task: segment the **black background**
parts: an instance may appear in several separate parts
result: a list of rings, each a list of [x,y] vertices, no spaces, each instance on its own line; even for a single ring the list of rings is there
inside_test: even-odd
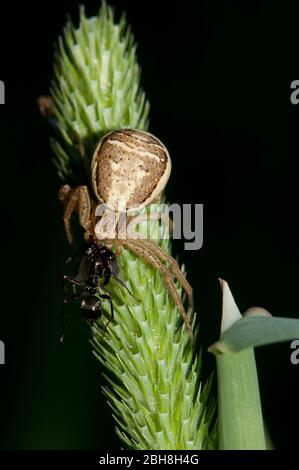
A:
[[[298,277],[299,254],[298,243],[298,208],[299,108],[290,103],[290,83],[299,78],[298,7],[289,2],[220,2],[204,1],[162,2],[145,0],[137,2],[111,0],[118,17],[124,9],[138,44],[138,56],[142,69],[142,84],[151,103],[150,130],[167,145],[173,160],[173,170],[167,192],[169,201],[183,203],[204,203],[204,247],[198,252],[183,252],[182,243],[176,242],[175,249],[186,264],[190,281],[194,288],[201,325],[201,342],[204,350],[218,337],[221,306],[221,295],[217,278],[222,277],[228,281],[241,312],[254,305],[261,305],[275,315],[299,318]],[[59,317],[61,297],[59,281],[69,249],[65,240],[57,194],[60,182],[51,161],[49,130],[37,113],[36,97],[47,92],[50,83],[53,46],[69,12],[75,21],[78,17],[78,5],[72,0],[52,2],[2,2],[0,14],[0,78],[6,84],[6,104],[0,107],[1,194],[1,261],[0,338],[6,344],[6,365],[0,367],[0,448],[7,449],[87,449],[119,447],[109,409],[100,393],[101,378],[100,367],[92,357],[87,328],[78,315],[78,307],[73,307],[67,340],[62,348],[58,341],[61,327]],[[290,363],[290,342],[262,348],[256,351],[264,416],[275,448],[296,448],[299,415],[297,396],[299,367]],[[214,367],[214,357],[204,352],[204,375],[209,374]],[[96,14],[100,1],[85,1],[88,15]]]

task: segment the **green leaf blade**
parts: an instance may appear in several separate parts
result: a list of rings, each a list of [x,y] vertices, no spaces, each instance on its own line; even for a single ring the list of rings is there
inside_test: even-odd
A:
[[[216,356],[217,364],[218,386],[219,438],[219,450],[265,450],[266,448],[263,420],[260,403],[259,388],[254,353],[253,349],[248,349],[236,354],[225,354]]]
[[[238,352],[251,347],[257,347],[299,338],[299,320],[297,319],[266,316],[246,316],[236,322],[227,330],[222,335],[220,341],[211,346],[209,350],[216,353],[229,353]]]

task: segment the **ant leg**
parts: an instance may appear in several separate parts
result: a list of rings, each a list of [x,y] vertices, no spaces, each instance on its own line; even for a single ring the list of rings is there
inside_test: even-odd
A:
[[[71,284],[75,284],[76,285],[81,286],[82,284],[79,280],[71,276],[65,275],[63,275],[62,280],[62,287],[65,288],[65,281],[67,281],[71,283]]]
[[[76,294],[76,290],[74,290],[75,286],[77,285],[81,285],[80,281],[73,277],[65,275],[64,274],[61,280],[61,286],[63,290],[64,295],[64,299],[64,303],[67,303],[68,300],[65,301],[65,299],[68,299],[68,294],[65,284],[66,280],[67,281],[71,283],[73,287],[73,293]]]
[[[125,288],[128,293],[135,299],[140,302],[140,299],[136,298],[132,293],[127,287],[123,281],[118,277],[112,274],[112,276],[121,286]]]
[[[81,255],[81,249],[79,252],[79,250],[75,252],[66,259],[65,264],[69,264],[71,262],[75,259],[80,257]]]
[[[64,275],[61,282],[63,290],[64,296],[61,311],[62,330],[62,334],[60,338],[60,342],[61,344],[64,340],[65,333],[66,329],[65,312],[65,306],[71,299],[75,299],[80,297],[80,293],[79,295],[76,291],[71,295],[69,296],[65,285],[65,281],[69,281],[73,286],[74,287],[77,285],[81,285],[81,283],[76,279],[70,276]]]
[[[108,247],[110,242],[111,249],[114,244],[116,248],[115,256],[119,256],[120,255],[123,247],[119,240],[117,239],[112,240],[104,239],[103,241],[106,247]],[[117,270],[111,270],[111,275],[121,286],[125,288],[130,295],[138,301],[140,302],[140,299],[136,298],[132,293],[127,287],[123,281],[118,277],[119,269],[117,266]]]
[[[70,256],[66,259],[65,264],[70,264],[73,260],[74,262],[73,279],[76,279],[76,277],[78,274],[81,261],[81,256],[82,252],[80,251],[76,251],[75,253]],[[73,292],[76,293],[76,283],[72,283],[73,288]]]
[[[112,299],[110,295],[108,294],[100,294],[100,298],[109,300],[110,304],[111,313],[111,317],[110,318],[106,324],[104,330],[107,331],[108,326],[111,321],[114,321],[114,311]]]
[[[73,294],[67,297],[64,297],[62,305],[61,313],[62,327],[63,325],[62,332],[60,339],[60,343],[63,343],[65,335],[66,330],[65,311],[65,305],[72,299],[78,299],[80,296],[81,295],[77,293],[73,293]]]

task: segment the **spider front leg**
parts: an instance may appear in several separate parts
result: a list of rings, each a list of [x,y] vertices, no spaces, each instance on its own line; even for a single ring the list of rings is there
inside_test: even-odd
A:
[[[168,254],[154,241],[150,239],[146,238],[142,238],[142,243],[147,246],[149,250],[153,252],[159,259],[169,264],[171,270],[184,289],[187,294],[190,308],[192,312],[194,311],[193,290],[191,286],[185,277],[180,268],[178,264],[173,257]],[[156,212],[158,213],[145,214],[130,218],[127,225],[127,234],[128,238],[136,240],[141,239],[137,236],[141,234],[139,234],[135,231],[137,224],[148,222],[151,220],[161,220],[172,233],[173,227],[173,223],[169,216],[163,213]]]
[[[193,332],[189,321],[188,316],[185,310],[181,299],[178,293],[175,285],[173,281],[171,272],[167,268],[154,253],[152,249],[151,251],[144,243],[143,244],[144,240],[118,240],[122,245],[127,248],[139,257],[143,259],[151,265],[161,273],[163,277],[169,292],[172,298],[174,303],[178,309],[185,324],[187,330],[192,340],[193,338]]]
[[[71,245],[73,243],[73,239],[70,221],[73,211],[77,210],[79,217],[80,224],[85,230],[88,236],[90,235],[89,230],[91,229],[91,225],[93,225],[93,219],[92,202],[91,202],[87,186],[79,186],[73,189],[69,185],[65,185],[60,188],[59,193],[59,198],[65,208],[64,215],[63,217],[66,235],[69,242]]]
[[[194,310],[193,293],[193,289],[185,277],[176,261],[172,256],[167,253],[156,243],[152,240],[146,239],[141,242],[148,247],[159,259],[169,264],[170,265],[170,269],[173,274],[182,286],[187,294],[190,308],[192,313]]]

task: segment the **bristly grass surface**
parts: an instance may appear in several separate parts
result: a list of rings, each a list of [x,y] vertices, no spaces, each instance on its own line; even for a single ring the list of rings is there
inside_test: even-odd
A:
[[[111,280],[109,287],[114,302],[115,320],[105,332],[104,326],[110,314],[110,304],[104,304],[105,314],[92,329],[92,343],[95,355],[104,367],[108,384],[104,390],[117,424],[117,433],[128,448],[145,450],[152,449],[205,449],[216,448],[215,433],[213,425],[214,403],[209,397],[211,381],[203,386],[200,380],[200,355],[195,353],[195,341],[192,343],[160,274],[153,268],[127,250],[122,250],[119,260],[122,278],[134,296],[130,296],[123,288]],[[146,130],[149,105],[140,86],[140,71],[136,58],[136,46],[124,18],[116,22],[111,8],[104,3],[97,17],[87,19],[82,8],[80,15],[80,23],[77,29],[69,22],[59,43],[55,59],[52,93],[58,135],[52,141],[58,172],[64,183],[76,184],[88,181],[80,153],[77,148],[78,138],[83,141],[87,155],[91,158],[96,143],[106,133],[115,129],[128,127]],[[159,222],[150,222],[151,237],[155,238],[166,251],[171,252],[170,241],[158,236]],[[177,286],[181,295],[181,287]]]

